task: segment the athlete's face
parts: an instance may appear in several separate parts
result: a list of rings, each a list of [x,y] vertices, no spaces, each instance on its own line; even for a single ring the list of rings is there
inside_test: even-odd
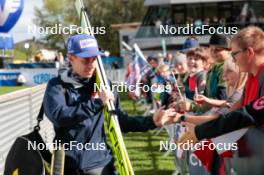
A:
[[[84,78],[91,78],[93,75],[95,71],[97,62],[96,59],[96,57],[88,58],[82,58],[72,55],[70,55],[69,58],[74,72],[78,74],[80,76]]]

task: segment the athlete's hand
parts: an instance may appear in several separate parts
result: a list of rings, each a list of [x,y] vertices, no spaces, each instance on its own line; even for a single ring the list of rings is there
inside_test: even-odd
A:
[[[172,119],[172,123],[180,123],[181,122],[180,119],[180,117],[184,114],[176,113],[174,117]]]
[[[99,93],[99,97],[105,105],[106,104],[108,104],[106,103],[110,101],[108,100],[114,101],[115,97],[114,99],[114,94],[109,90],[105,90],[107,89],[100,91]]]
[[[158,109],[155,113],[153,117],[153,120],[155,124],[157,127],[161,127],[166,124],[170,124],[173,123],[174,119],[174,117],[176,114],[175,110],[171,108],[166,110],[165,111],[165,107],[162,107]]]

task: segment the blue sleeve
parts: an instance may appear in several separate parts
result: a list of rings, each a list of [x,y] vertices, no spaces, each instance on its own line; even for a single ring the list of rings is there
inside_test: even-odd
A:
[[[152,116],[145,116],[147,117],[141,116],[130,116],[125,112],[121,106],[119,95],[116,93],[115,92],[116,102],[115,100],[116,113],[118,117],[119,124],[122,132],[143,132],[147,131],[151,129],[155,129],[156,127],[153,121],[153,120]]]
[[[65,89],[63,89],[62,85],[57,82],[51,80],[48,84],[47,87],[44,98],[44,111],[47,117],[51,120],[55,127],[67,127],[72,126],[82,121],[91,118],[97,112],[101,111],[103,107],[103,102],[99,99],[93,100],[95,99],[89,99],[88,101],[76,104],[71,106],[67,104],[65,96]]]

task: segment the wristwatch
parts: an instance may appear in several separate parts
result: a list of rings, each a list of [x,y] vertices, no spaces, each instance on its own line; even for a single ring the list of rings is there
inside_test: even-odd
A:
[[[180,116],[180,122],[184,122],[185,120],[185,115],[181,115],[183,116]]]

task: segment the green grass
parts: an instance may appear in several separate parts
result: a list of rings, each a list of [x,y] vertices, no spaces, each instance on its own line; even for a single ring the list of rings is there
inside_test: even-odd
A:
[[[14,52],[14,61],[23,62],[27,61],[27,57],[26,53],[21,51],[17,49],[15,49]]]
[[[160,141],[165,141],[169,138],[165,131],[158,135],[159,136],[154,136],[153,131],[149,131],[145,133],[136,132],[138,133],[132,133],[124,134],[124,139],[133,168],[136,175],[170,175],[175,169],[174,158],[171,153],[168,157],[163,157],[164,153],[159,150]],[[144,112],[139,105],[133,105],[132,101],[128,99],[127,94],[120,94],[121,98],[121,102],[123,107],[125,111],[131,115],[140,114]]]
[[[0,95],[7,94],[8,93],[22,89],[27,88],[26,86],[0,86]]]

